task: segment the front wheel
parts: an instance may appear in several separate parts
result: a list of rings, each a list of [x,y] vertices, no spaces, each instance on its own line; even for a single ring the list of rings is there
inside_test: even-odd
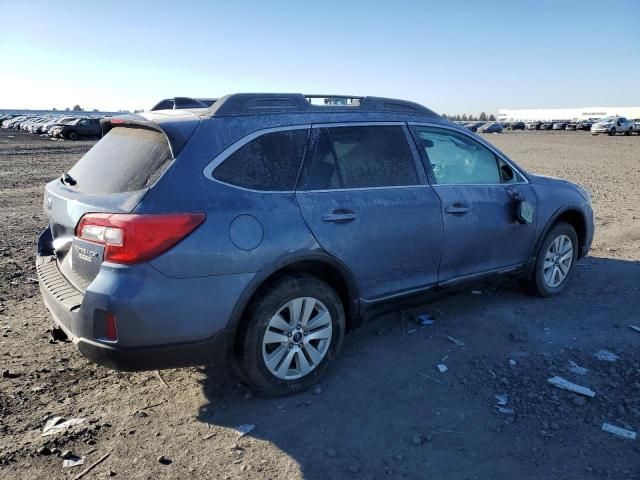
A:
[[[625,132],[626,137],[627,136],[630,136],[632,132],[632,131],[631,127],[630,130],[629,128],[627,132]]]
[[[69,131],[68,138],[73,141],[74,141],[78,139],[78,134],[74,131],[70,132]]]
[[[539,251],[530,283],[534,293],[543,297],[550,297],[562,292],[573,272],[577,260],[578,250],[578,244],[577,235],[574,228],[567,223],[562,222],[553,227],[546,236]]]
[[[337,356],[345,332],[345,315],[341,299],[330,286],[315,276],[299,273],[293,273],[282,276],[266,286],[249,307],[238,335],[237,351],[240,374],[249,385],[259,392],[269,396],[283,396],[306,390],[320,379],[333,359]]]
[[[616,130],[617,129],[613,128],[609,131],[609,135],[612,136],[616,135]]]

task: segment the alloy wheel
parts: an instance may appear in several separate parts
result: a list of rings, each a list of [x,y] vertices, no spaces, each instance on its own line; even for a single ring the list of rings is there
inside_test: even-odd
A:
[[[271,374],[283,380],[294,380],[305,376],[315,369],[322,361],[328,352],[332,337],[333,324],[331,315],[326,306],[320,301],[311,297],[300,297],[292,300],[283,305],[270,320],[265,330],[262,341],[262,354],[265,365]]]
[[[554,239],[546,253],[543,266],[543,272],[544,280],[548,287],[555,288],[562,284],[566,278],[572,265],[573,259],[573,244],[570,238],[566,235],[562,234]]]

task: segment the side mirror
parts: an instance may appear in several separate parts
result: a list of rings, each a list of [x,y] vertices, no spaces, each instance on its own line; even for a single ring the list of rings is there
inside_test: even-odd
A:
[[[500,168],[500,173],[502,182],[507,183],[513,181],[515,175],[513,169],[507,164],[502,164]]]
[[[534,208],[533,204],[526,200],[522,200],[517,203],[516,210],[516,216],[518,221],[523,224],[531,224],[533,221]]]

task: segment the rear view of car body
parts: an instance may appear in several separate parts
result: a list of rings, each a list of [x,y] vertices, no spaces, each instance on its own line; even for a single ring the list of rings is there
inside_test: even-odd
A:
[[[185,140],[169,140],[189,138],[199,123],[198,117],[188,116],[158,123],[148,122],[143,125],[117,126],[70,170],[66,181],[58,179],[47,184],[44,205],[51,223],[39,238],[37,266],[45,302],[57,322],[87,357],[99,363],[121,369],[144,369],[150,364],[163,366],[204,363],[212,353],[223,351],[211,346],[224,331],[235,300],[250,278],[251,274],[231,272],[206,272],[203,261],[214,237],[220,242],[224,237],[221,232],[211,232],[214,222],[205,222],[203,208],[208,202],[205,192],[190,185],[181,192],[163,184],[162,173],[173,166]],[[135,242],[144,231],[146,241]],[[171,255],[165,258],[161,254],[171,248]],[[200,235],[194,235],[192,230],[200,228]],[[180,175],[179,169],[173,169],[172,175]],[[190,269],[199,263],[201,268]],[[187,325],[177,320],[183,318]]]

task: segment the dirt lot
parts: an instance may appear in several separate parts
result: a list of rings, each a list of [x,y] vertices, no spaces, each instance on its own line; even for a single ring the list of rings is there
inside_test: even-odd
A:
[[[0,478],[71,478],[109,453],[108,457],[83,478],[246,478],[254,479],[405,478],[472,479],[552,478],[573,479],[640,479],[640,440],[621,439],[600,429],[604,421],[640,432],[640,334],[628,327],[640,322],[640,137],[595,137],[583,132],[515,132],[487,137],[531,172],[565,177],[591,189],[596,212],[597,234],[591,256],[581,261],[569,288],[562,296],[546,300],[528,297],[512,282],[478,287],[481,293],[461,292],[416,309],[379,318],[346,337],[342,354],[322,385],[314,391],[283,399],[256,399],[233,375],[201,369],[122,374],[89,364],[70,343],[50,343],[46,330],[51,323],[39,297],[34,264],[34,240],[46,221],[41,209],[43,185],[70,167],[93,142],[55,142],[0,129],[0,205],[3,226],[0,236],[0,465]],[[554,388],[546,380],[557,374],[593,389],[597,395],[591,400]],[[85,419],[83,423],[63,433],[45,437],[41,435],[48,416]],[[87,457],[83,466],[64,469],[61,451]],[[496,413],[494,395],[506,393],[514,415]],[[432,313],[436,324],[421,328],[412,323],[417,313]],[[592,354],[603,348],[620,355],[616,362],[598,361]],[[240,439],[232,427],[248,422],[257,428]],[[570,360],[589,370],[584,376],[568,371]],[[449,371],[439,374],[436,364],[445,362]],[[465,342],[463,347],[450,342],[447,335]]]

